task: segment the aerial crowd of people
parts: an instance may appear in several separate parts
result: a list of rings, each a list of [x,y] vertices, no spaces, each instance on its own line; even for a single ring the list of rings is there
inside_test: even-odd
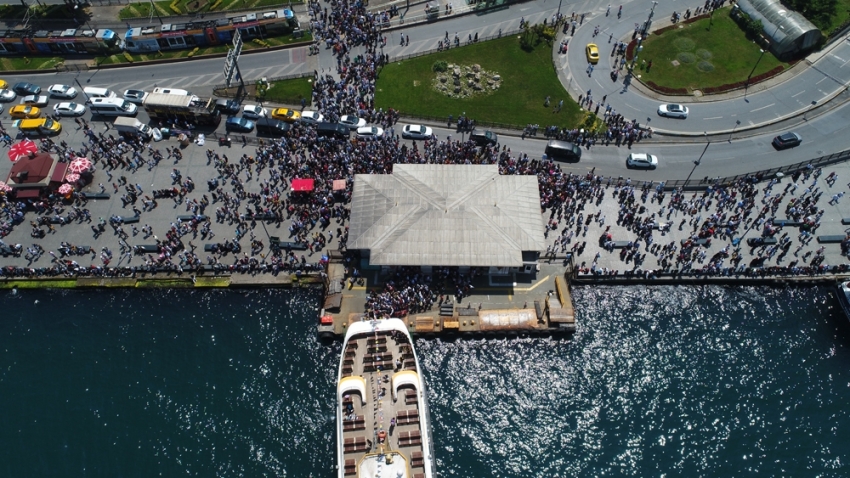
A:
[[[332,122],[353,114],[383,128],[386,134],[370,141],[319,137],[314,126],[296,122],[285,137],[263,141],[251,154],[209,149],[205,156],[215,175],[202,190],[180,172],[182,156],[179,147],[162,147],[137,139],[116,137],[108,131],[98,132],[82,119],[79,123],[87,142],[77,147],[45,140],[41,148],[56,153],[62,162],[81,155],[90,158],[98,169],[95,190],[121,193],[126,215],[95,221],[87,207],[87,195],[75,192],[68,202],[54,193],[33,203],[5,199],[0,234],[7,236],[32,208],[51,220],[31,221],[33,238],[41,238],[68,224],[90,224],[96,239],[111,227],[119,253],[116,261],[110,247],[90,248],[63,242],[59,255],[36,244],[26,248],[29,267],[5,267],[0,272],[3,276],[72,275],[129,275],[158,271],[190,272],[202,269],[249,273],[322,270],[330,246],[345,252],[348,278],[361,279],[357,255],[347,251],[349,205],[354,174],[391,174],[395,163],[461,164],[497,164],[501,174],[537,175],[549,247],[545,253],[552,258],[572,254],[581,273],[601,277],[615,276],[804,274],[828,271],[823,250],[803,251],[822,217],[820,169],[811,168],[795,174],[782,191],[776,183],[749,176],[731,184],[709,179],[703,192],[668,191],[661,185],[591,174],[579,175],[563,171],[557,163],[535,159],[502,145],[477,146],[469,141],[437,137],[410,144],[403,142],[395,129],[400,113],[374,107],[375,83],[380,67],[389,60],[380,50],[387,40],[380,27],[387,15],[369,13],[363,1],[339,0],[326,7],[310,1],[314,36],[337,58],[335,72],[314,72],[311,106]],[[426,275],[417,268],[398,268],[382,290],[369,293],[365,312],[376,317],[421,312],[437,304],[461,300],[473,292],[477,269],[462,275],[457,268],[436,268]],[[547,129],[546,135],[574,141],[588,148],[595,143],[632,143],[649,134],[607,106],[602,100],[603,116],[610,129],[601,136],[578,130]],[[779,236],[778,241],[754,245],[754,259],[746,264],[738,247],[727,247],[708,258],[705,246],[712,240],[734,240],[753,230],[755,238]],[[170,188],[147,192],[133,177],[141,168],[153,169],[173,160]],[[159,231],[145,221],[167,200],[186,214]],[[603,230],[594,260],[583,258],[590,228]],[[773,220],[780,216],[804,223],[806,229],[796,237]],[[619,254],[623,271],[597,265],[601,253]],[[678,243],[664,240],[674,227],[690,230],[689,240]],[[313,179],[313,190],[295,192],[289,187],[294,179]],[[617,217],[605,217],[603,202],[614,200],[620,205]],[[50,266],[32,267],[44,256],[50,256]],[[579,100],[590,109],[593,99],[589,92]],[[193,241],[209,241],[223,236],[199,249]],[[15,244],[9,252],[21,254],[24,248]],[[260,227],[284,232],[259,234]],[[78,262],[90,255],[93,263],[87,266]],[[148,240],[147,246],[129,244]]]

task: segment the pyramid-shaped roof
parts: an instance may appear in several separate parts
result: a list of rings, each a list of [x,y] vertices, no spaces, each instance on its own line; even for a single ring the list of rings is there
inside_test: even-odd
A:
[[[370,263],[375,265],[476,266],[516,267],[522,266],[522,251],[541,251],[545,249],[537,176],[500,175],[497,165],[403,165],[394,165],[393,175],[356,175],[354,179],[348,249],[370,250]]]

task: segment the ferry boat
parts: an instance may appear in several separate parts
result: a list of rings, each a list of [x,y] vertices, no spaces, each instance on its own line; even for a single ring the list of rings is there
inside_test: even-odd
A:
[[[344,339],[338,374],[337,393],[337,446],[339,478],[434,478],[435,463],[427,401],[427,392],[409,332],[402,320],[396,318],[351,323]]]
[[[850,320],[850,281],[844,281],[836,284],[837,294],[837,298],[839,302],[846,317]]]

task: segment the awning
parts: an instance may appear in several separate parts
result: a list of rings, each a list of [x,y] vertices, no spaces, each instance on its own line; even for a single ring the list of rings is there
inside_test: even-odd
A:
[[[40,188],[32,188],[30,189],[18,189],[15,194],[15,197],[19,199],[32,198],[38,198],[40,195]]]
[[[357,376],[352,376],[350,377],[345,377],[340,380],[338,384],[338,395],[341,403],[346,394],[353,392],[359,393],[361,399],[361,403],[366,403],[366,384],[364,378]]]
[[[55,167],[54,171],[50,179],[51,182],[61,182],[63,181],[68,167],[68,163],[57,163]]]
[[[314,179],[293,179],[291,185],[291,190],[301,192],[308,191],[312,191],[314,188]]]
[[[346,186],[346,180],[342,179],[338,180],[334,180],[333,183],[333,190],[336,191],[341,190],[345,190]]]
[[[419,387],[419,378],[417,373],[411,370],[406,370],[394,374],[392,378],[392,387],[393,399],[397,400],[398,389],[402,386],[406,385],[410,385],[418,391]]]

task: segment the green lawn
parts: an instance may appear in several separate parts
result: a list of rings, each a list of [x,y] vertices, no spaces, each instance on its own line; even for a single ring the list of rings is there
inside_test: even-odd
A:
[[[584,117],[579,107],[569,96],[559,81],[552,63],[552,46],[545,42],[538,43],[530,53],[522,49],[517,35],[389,64],[383,68],[377,81],[375,103],[377,107],[398,109],[402,114],[446,118],[450,115],[456,117],[465,112],[467,116],[478,121],[523,126],[530,123],[542,126],[556,125],[575,128]],[[431,85],[435,74],[432,70],[433,63],[441,60],[453,64],[469,65],[480,64],[481,68],[502,76],[500,89],[488,96],[476,96],[464,99],[454,99],[434,90]],[[553,113],[553,108],[560,100],[564,100],[564,107],[560,113]],[[545,96],[551,96],[551,104],[548,108],[544,106]]]
[[[645,62],[653,61],[649,72],[637,70],[643,81],[670,88],[704,89],[746,80],[750,73],[755,76],[771,70],[779,65],[789,66],[779,61],[769,51],[762,56],[759,45],[746,38],[743,31],[729,15],[730,9],[725,8],[716,12],[709,29],[709,19],[702,19],[665,32],[660,35],[651,35],[643,44],[643,50],[639,55],[639,67]],[[673,61],[678,61],[680,65],[674,66]]]
[[[311,100],[312,88],[312,77],[301,78],[277,81],[273,81],[271,86],[262,101],[287,104],[295,106],[299,105],[302,98],[306,99],[308,104]],[[261,99],[256,96],[258,86],[254,83],[246,83],[244,90],[238,81],[234,80],[232,87],[216,89],[214,92],[215,96],[233,98],[240,95],[260,101]]]
[[[836,8],[832,15],[830,16],[828,25],[816,25],[826,34],[830,34],[837,28],[850,19],[850,0],[836,0]]]
[[[154,1],[157,12],[160,16],[183,15],[201,12],[256,8],[258,9],[270,6],[284,7],[289,5],[289,0],[177,0],[173,3],[169,0]],[[151,12],[150,2],[130,3],[119,11],[119,19],[124,19],[150,16]],[[293,4],[302,3],[304,0],[291,0]]]
[[[33,57],[18,57],[0,58],[0,71],[27,70],[46,70],[54,68],[55,66],[64,62],[64,59],[60,57],[48,57],[37,56]]]
[[[296,105],[300,104],[301,98],[305,98],[309,104],[312,92],[312,75],[311,77],[277,81],[273,82],[272,87],[267,91],[265,99],[268,101]]]

